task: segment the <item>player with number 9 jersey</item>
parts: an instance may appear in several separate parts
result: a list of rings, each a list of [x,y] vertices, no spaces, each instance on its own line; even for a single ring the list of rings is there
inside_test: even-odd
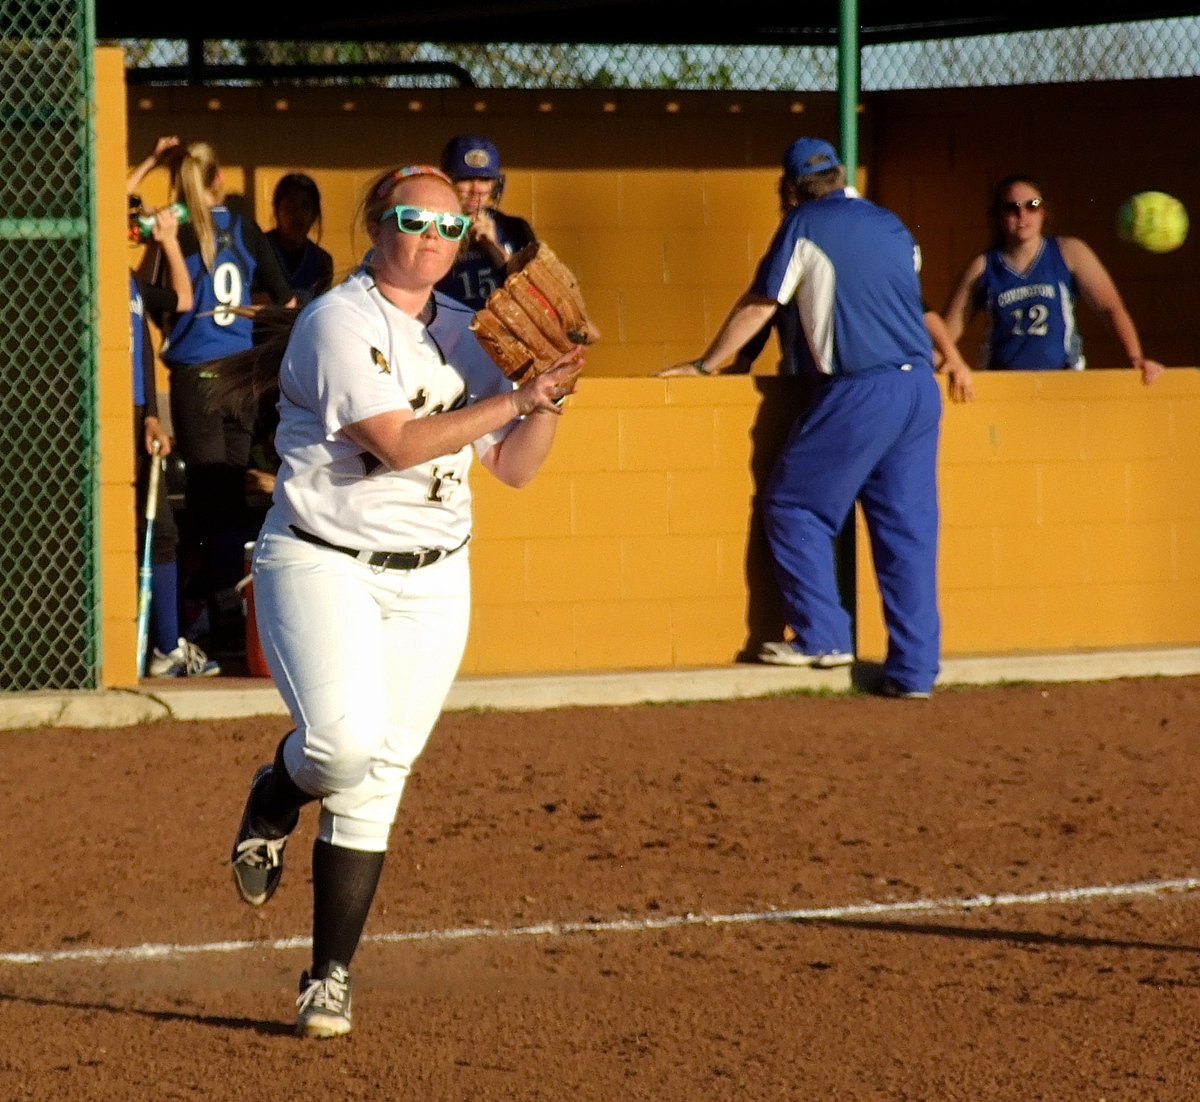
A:
[[[185,466],[185,499],[189,538],[195,542],[200,566],[189,587],[208,612],[207,647],[233,655],[244,650],[245,633],[241,600],[236,588],[245,571],[244,546],[255,534],[245,486],[252,442],[253,418],[209,407],[207,380],[212,374],[210,362],[254,347],[253,320],[237,315],[232,308],[251,305],[255,292],[262,291],[277,305],[295,305],[295,298],[270,244],[246,207],[227,199],[223,175],[212,147],[202,141],[180,146],[172,161],[173,199],[185,203],[191,216],[180,241],[192,287],[192,308],[165,318],[162,357],[170,370],[170,407],[176,446]]]
[[[206,362],[242,351],[253,344],[253,320],[235,313],[230,308],[251,305],[253,291],[261,288],[280,306],[293,295],[264,234],[249,214],[227,201],[210,209],[216,248],[212,266],[206,265],[196,233],[180,233],[195,300],[192,310],[174,316],[163,346],[163,358],[170,367]]]

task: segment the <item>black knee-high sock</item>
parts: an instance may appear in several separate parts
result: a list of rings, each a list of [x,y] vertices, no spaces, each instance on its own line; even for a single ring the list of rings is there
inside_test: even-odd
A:
[[[314,895],[313,976],[323,979],[330,962],[338,962],[348,967],[357,948],[382,870],[385,853],[349,849],[317,839],[313,846],[312,869]]]
[[[284,745],[292,732],[282,738],[277,746],[271,772],[266,784],[262,785],[260,791],[255,800],[254,813],[255,822],[262,827],[266,837],[280,837],[291,832],[297,824],[300,808],[317,798],[301,790],[291,778],[284,764]]]

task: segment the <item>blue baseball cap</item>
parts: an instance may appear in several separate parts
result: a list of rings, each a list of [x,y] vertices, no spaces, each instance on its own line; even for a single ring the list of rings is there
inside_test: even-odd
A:
[[[821,139],[809,137],[804,137],[795,141],[784,154],[782,163],[785,174],[792,178],[801,178],[830,170],[842,166],[835,149],[831,144]]]
[[[470,135],[454,137],[443,150],[442,161],[443,170],[454,180],[478,178],[485,179],[498,179],[501,175],[499,150],[495,144],[486,138]]]

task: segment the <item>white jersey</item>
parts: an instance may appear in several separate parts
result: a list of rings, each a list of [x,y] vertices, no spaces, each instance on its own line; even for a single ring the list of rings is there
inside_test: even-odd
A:
[[[515,389],[467,329],[473,312],[443,295],[435,294],[435,316],[428,327],[385,300],[367,269],[361,269],[308,305],[297,318],[280,370],[279,420],[274,445],[282,461],[267,525],[278,531],[294,526],[325,541],[358,550],[395,551],[458,547],[471,532],[470,446],[401,471],[392,471],[345,436],[344,427],[390,410],[409,410],[419,418],[457,409]],[[505,437],[510,426],[476,440],[473,447],[481,455]]]

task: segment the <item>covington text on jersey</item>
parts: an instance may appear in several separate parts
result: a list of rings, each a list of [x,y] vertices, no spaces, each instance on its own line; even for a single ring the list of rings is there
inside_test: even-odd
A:
[[[1041,297],[1051,299],[1056,298],[1056,289],[1054,284],[1044,283],[1014,288],[1000,293],[997,297],[997,306],[1004,307],[1016,302],[1035,297]]]

